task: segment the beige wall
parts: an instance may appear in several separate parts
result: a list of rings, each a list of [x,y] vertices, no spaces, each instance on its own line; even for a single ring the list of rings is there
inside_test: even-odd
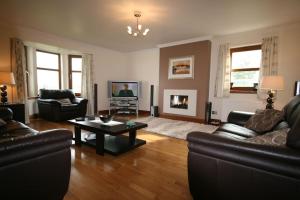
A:
[[[107,93],[107,80],[140,80],[144,82],[140,108],[144,110],[149,110],[149,85],[153,83],[156,87],[156,96],[155,101],[157,106],[158,98],[162,93],[158,95],[159,75],[159,49],[156,48],[129,53],[123,53],[80,42],[38,31],[26,28],[14,28],[0,23],[0,71],[10,71],[10,46],[9,37],[18,37],[24,40],[29,41],[42,43],[87,53],[93,53],[95,60],[95,72],[94,74],[95,82],[99,84],[98,104],[99,110],[104,110],[108,108]],[[285,91],[279,92],[278,98],[275,103],[275,107],[279,109],[289,101],[293,97],[294,80],[300,80],[300,58],[299,54],[300,50],[300,23],[292,24],[246,32],[215,37],[211,40],[212,44],[211,49],[211,61],[209,91],[209,100],[213,102],[213,109],[219,113],[211,117],[225,121],[228,114],[231,110],[235,110],[254,111],[258,108],[264,108],[264,101],[257,99],[257,95],[245,94],[233,94],[228,98],[214,98],[213,95],[217,61],[218,45],[224,43],[229,42],[232,47],[234,47],[260,43],[263,37],[273,35],[279,35],[279,73],[284,76],[286,83]],[[9,94],[11,94],[9,87],[8,89]]]
[[[5,71],[10,69],[10,45],[9,38],[13,37],[17,37],[25,41],[35,42],[39,43],[46,44],[67,49],[73,50],[84,53],[92,53],[94,56],[94,79],[98,86],[98,110],[104,110],[108,108],[107,89],[107,80],[117,79],[127,79],[127,61],[124,53],[118,52],[81,42],[58,36],[23,27],[11,27],[5,24],[0,24],[0,71]],[[37,111],[36,106],[32,101],[30,112],[32,114]]]
[[[300,80],[300,58],[299,54],[300,50],[300,23],[296,23],[294,24],[290,24],[251,31],[234,34],[213,37],[211,40],[212,44],[211,51],[211,63],[209,89],[209,101],[213,101],[213,110],[219,113],[211,117],[225,121],[226,121],[228,113],[232,110],[253,111],[257,109],[265,107],[265,101],[257,98],[257,95],[253,94],[231,94],[229,98],[213,98],[218,51],[218,45],[228,42],[231,47],[245,46],[246,45],[257,44],[261,42],[263,37],[274,35],[279,35],[279,74],[283,75],[285,79],[285,90],[278,93],[278,97],[275,103],[275,108],[280,109],[293,97],[294,81],[296,80]],[[155,73],[150,74],[141,67],[142,65],[149,70],[146,63],[156,63],[159,59],[159,55],[155,54],[148,56],[150,50],[142,50],[130,54],[130,61],[128,67],[133,63],[135,69],[140,71],[136,73],[135,77],[144,76],[148,78],[148,80],[155,80]],[[159,66],[149,64],[154,71],[158,70]],[[157,79],[155,84],[160,85],[159,81]],[[159,96],[164,95],[160,92]],[[146,105],[150,103],[147,102]]]
[[[160,60],[159,83],[159,112],[163,114],[163,97],[164,89],[186,89],[197,90],[197,104],[196,117],[190,117],[188,118],[204,119],[205,115],[205,105],[208,100],[210,65],[211,41],[201,41],[192,43],[173,46],[162,48],[160,50]],[[169,80],[168,77],[169,59],[179,57],[190,56],[190,55],[194,56],[194,79],[175,79]]]
[[[238,110],[254,112],[257,109],[265,107],[265,100],[258,99],[256,94],[232,94],[227,98],[216,98],[213,96],[214,92],[214,86],[217,66],[218,50],[219,45],[225,43],[229,43],[231,47],[235,47],[261,43],[263,37],[278,35],[279,37],[279,74],[283,76],[285,80],[285,87],[284,91],[278,91],[278,97],[275,102],[275,108],[280,109],[293,97],[294,83],[296,80],[300,80],[300,40],[300,23],[295,24],[290,24],[281,26],[262,29],[240,33],[223,36],[215,37],[212,40],[211,70],[210,77],[210,99],[213,103],[212,109],[218,113],[217,115],[212,115],[213,118],[222,119],[222,121],[226,121],[229,112],[233,110]]]
[[[142,95],[139,101],[139,109],[142,110],[150,111],[150,85],[154,85],[154,105],[158,105],[158,99],[159,77],[159,51],[159,48],[149,49],[133,52],[126,54],[127,58],[128,74],[129,72],[128,79],[133,80],[142,81]]]

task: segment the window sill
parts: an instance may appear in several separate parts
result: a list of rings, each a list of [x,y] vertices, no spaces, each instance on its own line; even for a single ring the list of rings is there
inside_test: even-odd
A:
[[[30,100],[37,99],[40,97],[37,96],[35,97],[29,97],[26,99]]]
[[[257,94],[257,91],[255,90],[256,91],[252,90],[242,90],[236,89],[232,89],[231,88],[230,93],[234,93],[247,94]]]

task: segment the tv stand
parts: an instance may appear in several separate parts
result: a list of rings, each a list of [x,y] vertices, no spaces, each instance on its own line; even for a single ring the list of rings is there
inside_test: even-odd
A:
[[[116,114],[114,113],[121,114],[135,114],[138,118],[138,98],[117,97],[116,97],[114,98],[109,98],[109,114]]]

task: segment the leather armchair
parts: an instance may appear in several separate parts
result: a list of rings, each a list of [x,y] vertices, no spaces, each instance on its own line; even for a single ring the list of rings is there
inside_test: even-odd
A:
[[[257,136],[254,131],[249,132],[242,125],[252,115],[250,113],[233,112],[229,114],[228,122],[221,126],[215,133],[211,134],[196,132],[189,133],[187,138],[189,151],[188,156],[188,171],[189,185],[191,193],[195,199],[278,199],[296,199],[300,198],[300,150],[287,144],[283,146],[274,146],[245,142],[245,139]],[[300,96],[296,96],[284,109],[285,115],[285,121],[277,125],[274,129],[279,129],[287,127],[291,128],[290,132],[295,132],[300,133]]]
[[[42,118],[52,121],[62,121],[76,118],[77,117],[83,117],[86,115],[87,105],[88,100],[87,99],[79,98],[75,97],[74,93],[70,90],[51,90],[41,89],[40,92],[40,97],[38,100],[39,116]],[[57,100],[65,98],[71,99],[70,100],[71,104],[69,105],[63,105]]]
[[[39,132],[28,127],[22,123],[10,120],[8,115],[6,122],[5,128],[4,132],[1,132],[0,139],[0,185],[1,191],[0,195],[1,199],[25,199],[38,200],[42,199],[47,200],[62,200],[68,189],[71,165],[71,157],[70,148],[72,137],[72,132],[64,129],[58,129]],[[11,111],[6,112],[10,115]]]

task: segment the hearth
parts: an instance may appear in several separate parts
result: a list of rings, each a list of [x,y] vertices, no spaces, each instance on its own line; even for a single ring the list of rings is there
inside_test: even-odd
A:
[[[188,96],[186,95],[170,95],[170,107],[173,108],[184,109],[188,109]]]

